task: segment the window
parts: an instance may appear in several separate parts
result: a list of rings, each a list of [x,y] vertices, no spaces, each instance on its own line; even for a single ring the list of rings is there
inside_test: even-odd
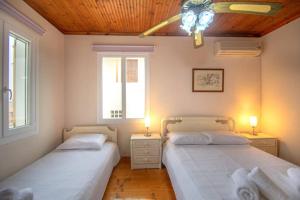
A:
[[[1,30],[4,43],[2,46],[3,71],[2,72],[3,76],[2,83],[3,98],[2,123],[3,133],[0,137],[0,143],[6,143],[14,138],[19,138],[20,136],[31,135],[37,131],[36,127],[36,73],[35,50],[36,40],[29,34],[25,31],[20,30],[5,22],[4,25],[4,30]]]
[[[17,36],[10,32],[9,37],[9,46],[8,53],[9,51],[8,76],[8,86],[5,90],[10,93],[8,98],[9,102],[9,112],[8,110],[9,118],[9,129],[14,129],[20,127],[25,126],[29,124],[28,108],[28,85],[29,78],[28,80],[29,54],[28,56],[29,50],[29,41],[26,40]]]
[[[100,54],[99,60],[100,68],[100,74],[99,91],[100,95],[99,108],[100,119],[139,119],[143,118],[148,110],[147,102],[148,103],[147,97],[149,97],[147,85],[148,78],[147,55],[137,54],[138,55],[130,54],[113,55],[109,54]]]

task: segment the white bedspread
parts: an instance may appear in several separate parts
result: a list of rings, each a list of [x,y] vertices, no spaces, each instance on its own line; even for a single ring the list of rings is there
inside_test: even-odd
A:
[[[165,145],[163,155],[163,162],[167,168],[178,200],[231,200],[235,199],[233,192],[233,182],[230,175],[237,169],[242,167],[250,169],[256,166],[260,167],[270,178],[284,190],[291,195],[293,193],[290,186],[287,183],[286,177],[287,169],[294,166],[294,165],[262,151],[248,145],[175,145],[168,142]]]
[[[27,188],[32,188],[35,200],[98,200],[102,198],[107,184],[113,168],[118,162],[120,158],[118,147],[115,143],[107,142],[101,150],[55,150],[7,179],[0,183],[0,188],[4,187]]]

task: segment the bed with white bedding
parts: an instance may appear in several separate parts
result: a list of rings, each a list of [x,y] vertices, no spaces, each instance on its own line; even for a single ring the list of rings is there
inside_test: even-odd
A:
[[[189,200],[230,200],[235,199],[233,195],[233,183],[231,176],[234,171],[239,168],[245,168],[250,169],[257,166],[261,168],[274,182],[289,191],[291,187],[287,187],[286,174],[287,169],[294,166],[292,164],[264,152],[249,145],[177,145],[167,142],[164,147],[163,154],[163,162],[167,169],[171,179],[177,198],[180,200],[184,199]]]
[[[271,180],[283,189],[286,193],[291,194],[293,192],[287,179],[287,169],[295,166],[270,154],[266,153],[247,144],[243,145],[176,145],[169,141],[164,144],[163,155],[163,162],[167,169],[176,195],[177,199],[182,200],[234,200],[236,198],[233,192],[234,183],[231,176],[236,169],[242,168],[251,169],[257,166],[264,171]],[[187,131],[206,130],[214,130],[217,126],[219,130],[229,130],[233,128],[227,126],[226,120],[213,117],[199,118],[172,118],[163,122],[162,131],[165,135],[167,132],[189,130]],[[189,122],[179,124],[185,120]],[[235,124],[233,122],[231,126]]]
[[[108,135],[109,141],[105,142],[101,150],[55,150],[0,183],[0,188],[4,188],[11,187],[20,189],[25,188],[31,188],[34,196],[34,200],[97,200],[101,199],[105,191],[105,189],[114,166],[119,162],[120,157],[118,147],[116,143],[117,138],[116,131],[104,126],[87,126],[83,127],[75,127],[70,131],[64,131],[64,137],[65,139],[76,133],[102,133]]]

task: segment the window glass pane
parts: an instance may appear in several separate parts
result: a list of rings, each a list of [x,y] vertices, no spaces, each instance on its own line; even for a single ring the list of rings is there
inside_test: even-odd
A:
[[[102,100],[103,119],[115,119],[122,118],[122,91],[121,70],[121,58],[119,57],[104,57],[102,60]]]
[[[130,57],[126,58],[126,117],[129,118],[144,118],[145,110],[145,58],[141,57]]]
[[[24,126],[29,124],[28,111],[28,83],[29,79],[28,74],[28,54],[29,42],[22,39],[18,37],[13,34],[9,34],[9,84],[8,86],[12,93],[9,96],[9,127],[10,129],[19,127]]]

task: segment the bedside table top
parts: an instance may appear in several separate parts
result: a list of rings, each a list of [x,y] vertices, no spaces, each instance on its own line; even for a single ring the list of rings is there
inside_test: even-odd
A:
[[[269,134],[263,133],[257,133],[257,135],[253,135],[249,133],[239,133],[239,135],[241,135],[249,139],[275,139],[276,137]]]
[[[151,136],[148,136],[148,137],[143,134],[145,133],[136,133],[131,135],[131,140],[138,140],[153,139],[161,139],[161,135],[158,133],[151,133]]]

